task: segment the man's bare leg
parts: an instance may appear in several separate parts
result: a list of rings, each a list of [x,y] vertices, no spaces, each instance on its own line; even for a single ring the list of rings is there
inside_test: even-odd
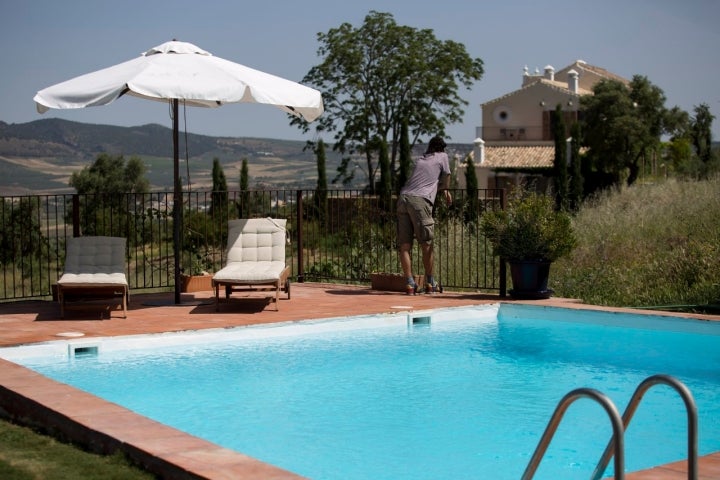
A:
[[[421,243],[421,246],[423,262],[426,278],[432,278],[433,274],[433,266],[434,262],[433,247],[432,243]]]
[[[408,283],[408,287],[406,291],[407,294],[412,294],[414,295],[417,291],[417,286],[415,285],[414,278],[412,272],[411,253],[412,244],[404,243],[399,245],[399,257],[404,276],[409,282],[411,281],[413,283]],[[414,288],[410,288],[411,285]]]

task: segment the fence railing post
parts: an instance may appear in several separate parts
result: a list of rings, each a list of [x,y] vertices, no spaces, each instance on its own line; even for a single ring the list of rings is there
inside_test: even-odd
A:
[[[73,237],[80,237],[80,207],[79,194],[72,194],[72,223]]]
[[[302,213],[303,209],[302,196],[302,190],[298,189],[296,193],[296,220],[297,228],[296,237],[298,256],[298,270],[297,279],[298,283],[304,283],[304,266],[303,243],[303,217]]]
[[[500,257],[499,260],[500,264],[499,267],[499,295],[503,298],[507,296],[507,282],[506,259]],[[500,205],[502,210],[505,210],[506,206],[506,190],[501,188],[500,193]]]

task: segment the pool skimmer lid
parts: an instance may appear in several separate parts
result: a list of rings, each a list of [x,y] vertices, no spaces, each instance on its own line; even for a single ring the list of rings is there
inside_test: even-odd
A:
[[[85,335],[85,334],[81,332],[63,332],[55,335],[55,336],[62,337],[70,337],[68,338],[81,337]]]

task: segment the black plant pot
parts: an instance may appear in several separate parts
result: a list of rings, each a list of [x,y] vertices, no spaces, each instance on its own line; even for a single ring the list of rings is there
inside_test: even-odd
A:
[[[546,261],[509,261],[513,288],[509,293],[513,299],[546,299],[551,297],[554,291],[548,288],[548,281],[550,266],[551,263]]]

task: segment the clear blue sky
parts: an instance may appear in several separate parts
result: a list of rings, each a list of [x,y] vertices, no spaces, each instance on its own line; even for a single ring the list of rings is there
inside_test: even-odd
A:
[[[311,67],[319,63],[317,35],[346,22],[359,27],[370,10],[391,13],[398,24],[433,30],[437,38],[463,43],[471,56],[483,59],[486,75],[469,90],[459,91],[468,104],[463,122],[446,128],[453,142],[471,143],[481,122],[481,104],[521,87],[523,66],[542,69],[549,64],[559,70],[579,58],[629,79],[636,74],[645,75],[665,92],[668,107],[678,106],[692,114],[693,106],[706,103],[715,117],[713,138],[720,141],[720,2],[713,0],[545,0],[507,0],[503,2],[455,0],[399,0],[346,2],[342,0],[191,1],[181,0],[173,2],[127,0],[119,3],[100,0],[0,0],[0,121],[22,123],[42,118],[58,117],[80,122],[128,126],[157,123],[171,127],[167,108],[160,103],[125,97],[108,106],[37,114],[32,98],[38,90],[62,81],[134,58],[147,49],[174,38],[192,43],[220,57],[299,82]],[[243,104],[212,109],[188,108],[187,131],[218,136],[248,136],[287,139],[305,139],[297,128],[290,127],[285,114],[273,107]]]

